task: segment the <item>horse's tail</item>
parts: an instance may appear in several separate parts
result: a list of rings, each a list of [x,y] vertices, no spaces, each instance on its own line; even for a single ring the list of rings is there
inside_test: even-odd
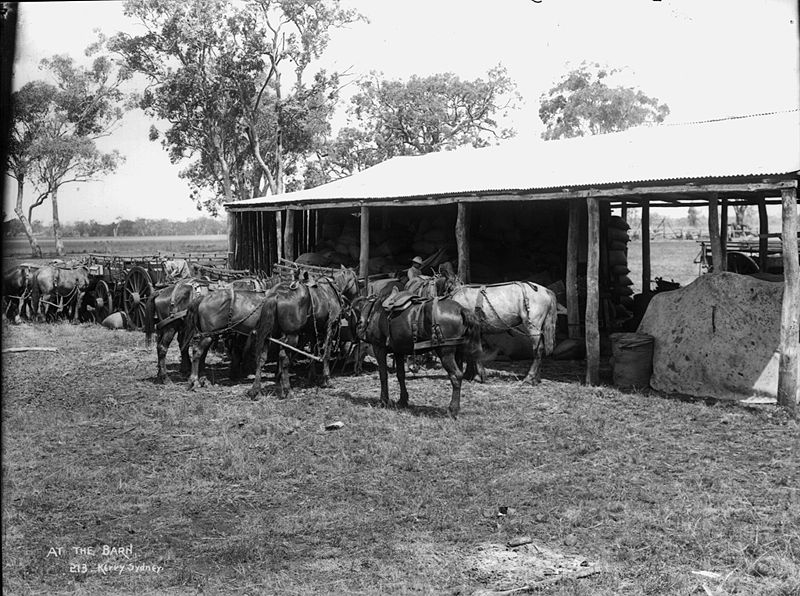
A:
[[[545,355],[550,355],[554,349],[556,332],[557,314],[558,305],[555,293],[548,289],[546,290],[549,300],[548,310],[543,325],[544,341],[545,339],[544,351]]]
[[[180,347],[182,352],[188,348],[192,339],[198,331],[199,325],[199,305],[203,298],[204,297],[199,297],[192,300],[189,305],[184,320],[183,336]]]
[[[461,314],[466,330],[465,336],[466,340],[467,360],[477,363],[481,363],[486,359],[483,353],[481,338],[481,333],[480,322],[477,317],[473,312],[462,306],[461,309]]]
[[[145,340],[145,345],[149,348],[152,343],[152,336],[154,332],[155,322],[155,299],[159,292],[153,292],[148,298],[145,307],[145,318],[144,322]]]

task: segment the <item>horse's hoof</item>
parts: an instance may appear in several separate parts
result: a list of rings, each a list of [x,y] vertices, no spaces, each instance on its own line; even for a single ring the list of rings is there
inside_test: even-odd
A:
[[[260,390],[255,390],[251,388],[252,389],[249,389],[245,392],[246,396],[252,400],[256,400],[259,398],[260,394]]]
[[[536,386],[540,384],[541,383],[541,379],[537,379],[533,377],[525,377],[527,378],[523,379],[522,384],[528,384],[526,385]]]
[[[164,385],[168,385],[172,384],[172,381],[166,376],[158,376],[156,380],[157,382],[158,383]]]
[[[457,420],[458,412],[459,411],[453,411],[449,409],[448,408],[448,413],[449,417],[453,420]]]

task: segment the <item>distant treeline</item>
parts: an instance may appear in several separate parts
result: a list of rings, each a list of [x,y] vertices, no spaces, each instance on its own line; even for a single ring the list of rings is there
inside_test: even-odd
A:
[[[114,236],[126,237],[135,236],[199,235],[213,235],[226,233],[226,222],[208,217],[202,217],[183,221],[175,221],[164,219],[154,219],[138,218],[134,220],[124,219],[117,220],[111,223],[100,223],[94,220],[84,221],[78,221],[62,225],[62,237],[91,237]],[[25,236],[24,231],[19,220],[14,219],[3,222],[3,237]],[[52,236],[52,227],[43,225],[41,221],[35,220],[32,224],[34,235],[46,237]]]

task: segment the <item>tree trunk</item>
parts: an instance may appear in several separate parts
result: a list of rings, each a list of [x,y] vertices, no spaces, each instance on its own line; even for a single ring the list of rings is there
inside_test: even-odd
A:
[[[53,228],[56,251],[57,256],[61,257],[65,255],[65,250],[63,241],[61,237],[60,223],[59,219],[57,197],[58,190],[56,187],[51,194],[52,207],[53,211]]]
[[[276,194],[282,194],[285,188],[284,175],[284,167],[282,147],[283,131],[281,121],[281,97],[280,74],[276,70],[275,81],[276,103],[277,116],[276,121],[277,122],[275,156],[276,169],[275,180]]]
[[[34,234],[29,219],[26,217],[22,208],[23,194],[23,181],[20,179],[18,183],[17,197],[16,206],[14,210],[19,220],[22,224],[30,245],[31,247],[31,256],[35,258],[42,258],[42,251]]]

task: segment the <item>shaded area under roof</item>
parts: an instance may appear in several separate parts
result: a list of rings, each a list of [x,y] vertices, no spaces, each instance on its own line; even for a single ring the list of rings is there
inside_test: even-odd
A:
[[[428,198],[499,193],[519,193],[613,185],[643,184],[679,180],[700,180],[792,175],[800,171],[800,110],[787,111],[687,124],[638,127],[623,132],[561,140],[527,142],[511,140],[499,146],[479,149],[467,148],[410,157],[396,157],[356,174],[310,189],[225,204],[226,208],[237,210],[280,208],[286,205],[305,207],[347,201],[371,202],[410,198]]]

